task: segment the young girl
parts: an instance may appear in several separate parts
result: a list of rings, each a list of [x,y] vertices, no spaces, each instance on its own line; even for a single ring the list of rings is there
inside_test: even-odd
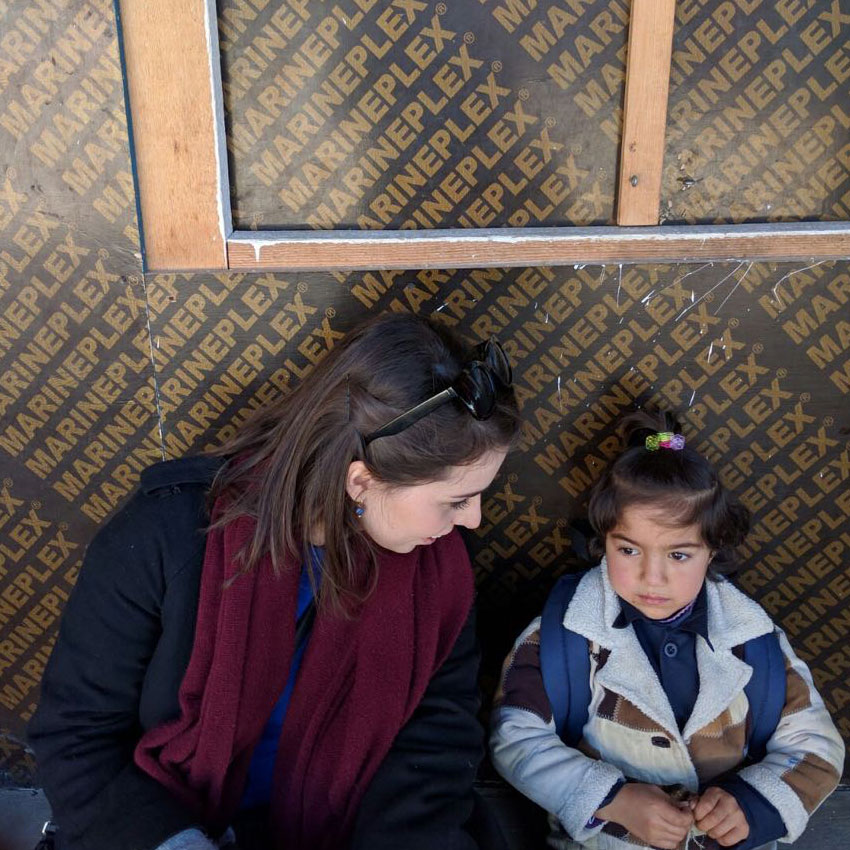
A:
[[[493,716],[492,755],[496,768],[511,783],[550,813],[552,847],[616,850],[649,844],[661,848],[735,847],[743,850],[797,840],[811,814],[839,783],[845,747],[812,683],[811,673],[761,607],[719,576],[732,568],[734,548],[742,543],[748,528],[748,513],[724,489],[706,459],[649,416],[636,413],[624,422],[627,447],[599,481],[590,499],[589,517],[603,561],[581,578],[563,618],[563,627],[586,638],[590,654],[590,695],[588,718],[576,749],[559,738],[540,670],[540,617],[521,634],[506,662]],[[762,759],[752,764],[744,756],[752,714],[744,689],[754,669],[739,658],[742,644],[775,630],[785,659],[785,704]]]

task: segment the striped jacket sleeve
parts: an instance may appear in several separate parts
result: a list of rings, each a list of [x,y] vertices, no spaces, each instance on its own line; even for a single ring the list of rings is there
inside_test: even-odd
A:
[[[786,666],[786,699],[779,723],[767,746],[767,753],[764,759],[739,771],[738,776],[762,794],[781,814],[787,831],[782,841],[795,842],[805,828],[809,817],[835,788],[840,780],[844,757],[844,744],[830,717],[822,699],[815,688],[809,668],[795,654],[784,634],[778,631]]]
[[[540,618],[536,618],[519,637],[504,664],[500,686],[494,706],[490,744],[493,763],[501,775],[521,792],[559,819],[565,830],[574,840],[582,842],[599,832],[603,824],[600,820],[590,827],[592,817],[614,785],[624,778],[620,769],[565,745],[557,735],[540,670]]]

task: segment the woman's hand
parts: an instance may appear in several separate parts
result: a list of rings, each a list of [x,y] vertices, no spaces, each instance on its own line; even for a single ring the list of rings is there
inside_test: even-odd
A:
[[[634,836],[655,847],[673,850],[684,840],[695,820],[687,803],[675,803],[659,786],[640,783],[628,783],[621,789],[610,803],[595,813],[596,818],[612,821],[626,828]]]
[[[723,846],[729,846],[747,838],[750,831],[746,816],[733,795],[717,787],[710,787],[700,797],[694,810],[697,827]]]

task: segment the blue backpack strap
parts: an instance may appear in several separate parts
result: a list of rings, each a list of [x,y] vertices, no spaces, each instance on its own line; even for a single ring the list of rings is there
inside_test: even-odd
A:
[[[743,660],[753,668],[753,675],[744,690],[750,704],[751,722],[747,742],[747,756],[754,761],[760,761],[766,755],[766,745],[778,725],[786,696],[785,658],[780,645],[778,633],[772,632],[746,642],[743,646]]]
[[[588,710],[591,696],[589,680],[590,674],[589,646],[586,638],[563,627],[563,618],[578,585],[584,573],[564,575],[560,578],[548,596],[541,618],[540,649],[540,663],[543,682],[552,710],[557,733],[567,744],[574,745],[579,741],[588,717]]]

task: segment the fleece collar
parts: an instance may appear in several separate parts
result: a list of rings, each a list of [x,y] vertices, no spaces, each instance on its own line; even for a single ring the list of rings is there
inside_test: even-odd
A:
[[[597,674],[597,684],[622,695],[676,738],[680,737],[676,721],[659,679],[644,652],[632,628],[618,628],[614,625],[622,611],[619,599],[610,584],[606,562],[604,558],[598,568],[588,571],[579,584],[562,622],[565,627],[610,650],[607,662]],[[708,642],[698,637],[696,650],[701,686],[692,714],[681,735],[686,739],[719,715],[743,688],[751,677],[752,669],[733,654],[732,648],[753,638],[773,631],[773,623],[761,607],[726,581],[707,581],[706,588]]]

